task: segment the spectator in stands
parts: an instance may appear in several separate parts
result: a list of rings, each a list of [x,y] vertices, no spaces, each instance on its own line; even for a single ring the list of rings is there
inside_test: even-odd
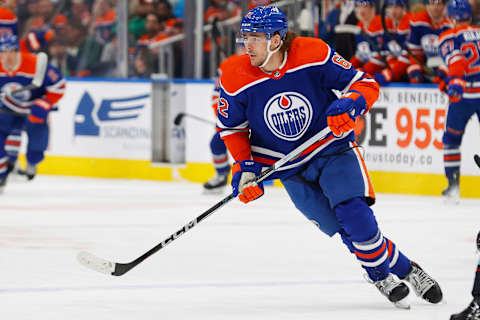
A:
[[[159,17],[161,22],[165,28],[165,32],[169,37],[178,33],[178,29],[180,26],[183,30],[183,21],[179,18],[175,17],[173,13],[171,4],[165,0],[160,0],[156,5],[155,10]]]
[[[85,0],[72,0],[71,10],[71,14],[70,19],[74,19],[81,22],[82,25],[87,26],[91,23],[92,16],[88,6]]]
[[[168,37],[166,33],[165,34],[165,29],[164,25],[160,21],[160,16],[156,13],[148,13],[146,16],[146,28],[147,32],[137,41],[137,47],[144,47],[148,48],[151,44],[162,40]]]
[[[106,42],[111,40],[114,28],[116,24],[116,14],[114,9],[110,0],[95,0],[93,7],[93,14],[95,18],[92,26],[96,41],[100,44],[104,45]]]
[[[96,41],[93,35],[88,35],[86,27],[81,24],[81,22],[73,20],[75,21],[69,21],[66,27],[66,32],[70,35],[67,39],[67,52],[72,56],[72,71],[70,72],[71,76],[82,77],[99,75],[96,72],[96,68],[100,62],[103,46]]]
[[[153,62],[151,59],[151,55],[147,48],[143,48],[145,49],[140,49],[135,56],[134,65],[134,72],[132,76],[134,77],[141,78],[149,78],[151,75],[153,67],[154,67]]]
[[[241,14],[241,8],[232,2],[225,0],[210,0],[209,5],[204,15],[204,20],[206,24],[212,24],[212,36],[215,40],[216,43],[220,48],[219,52],[223,46],[228,39],[221,39],[219,34],[217,22],[225,20],[234,17]],[[210,75],[210,65],[212,46],[212,41],[210,37],[206,37],[204,43],[204,77],[209,77],[214,75]],[[223,52],[221,56],[219,53],[216,57],[216,61],[220,61],[226,58]],[[215,66],[215,70],[216,68],[219,66]]]
[[[49,63],[53,66],[60,70],[64,76],[69,76],[72,70],[72,66],[73,62],[72,58],[67,52],[67,48],[65,42],[60,38],[55,38],[49,43],[48,47]]]
[[[150,0],[140,0],[136,1],[131,1],[129,10],[134,13],[129,20],[128,27],[129,33],[133,38],[134,43],[147,32],[146,27],[146,15],[155,11],[154,1]]]

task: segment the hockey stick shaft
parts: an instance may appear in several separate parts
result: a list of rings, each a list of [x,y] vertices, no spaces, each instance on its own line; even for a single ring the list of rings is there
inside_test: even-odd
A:
[[[174,120],[174,124],[179,126],[184,117],[188,117],[196,120],[202,122],[215,126],[215,122],[212,121],[198,116],[182,112],[180,113],[178,113]]]
[[[194,227],[199,223],[222,207],[236,197],[231,193],[213,206],[194,219],[189,222],[177,231],[161,242],[134,260],[128,263],[115,263],[96,256],[87,252],[80,252],[77,257],[80,263],[89,268],[99,272],[116,276],[121,276],[132,269],[152,255],[165,247]],[[296,148],[284,157],[279,160],[255,178],[255,182],[260,182],[264,180],[286,163],[296,158],[315,143],[325,138],[331,132],[328,126]]]

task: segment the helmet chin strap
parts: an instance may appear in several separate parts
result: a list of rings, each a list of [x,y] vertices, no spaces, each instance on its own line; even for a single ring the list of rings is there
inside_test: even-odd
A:
[[[267,53],[268,53],[266,58],[264,62],[258,67],[263,68],[268,64],[268,63],[273,54],[279,51],[283,43],[283,40],[280,41],[280,45],[277,48],[272,51],[273,50],[270,50],[271,43],[271,39],[268,39],[267,44]]]

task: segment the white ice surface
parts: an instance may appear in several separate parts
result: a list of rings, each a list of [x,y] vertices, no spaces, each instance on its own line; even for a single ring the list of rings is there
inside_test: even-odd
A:
[[[107,276],[85,268],[76,261],[77,251],[86,250],[107,259],[119,262],[131,261],[219,201],[224,196],[204,196],[200,184],[39,176],[31,183],[11,182],[0,199],[0,319],[29,320],[113,319],[118,320],[215,319],[288,319],[409,320],[449,319],[449,315],[464,308],[471,300],[470,292],[477,260],[474,239],[480,226],[480,200],[463,200],[459,206],[446,206],[439,197],[400,196],[379,194],[374,209],[382,231],[399,245],[400,249],[438,280],[444,292],[445,300],[441,305],[429,305],[410,293],[412,308],[408,311],[396,309],[370,284],[362,278],[362,269],[337,236],[331,239],[321,233],[294,208],[282,188],[268,188],[263,198],[248,205],[233,201],[165,248],[151,257],[122,277]]]

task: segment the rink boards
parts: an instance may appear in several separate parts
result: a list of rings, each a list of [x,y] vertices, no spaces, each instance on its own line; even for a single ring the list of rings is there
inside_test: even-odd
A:
[[[151,98],[159,83],[146,80],[68,80],[66,93],[59,105],[59,110],[50,116],[51,127],[49,148],[45,160],[39,167],[39,173],[63,175],[164,180],[175,180],[184,179],[195,182],[203,182],[212,176],[214,172],[208,143],[214,131],[214,126],[185,116],[180,126],[174,126],[173,120],[178,111],[215,121],[211,105],[212,81],[168,81],[168,94],[160,100]],[[438,195],[446,183],[443,173],[443,155],[441,141],[448,101],[447,97],[431,85],[397,85],[381,89],[380,98],[357,129],[363,153],[377,192]],[[462,145],[461,184],[462,197],[480,197],[480,170],[473,161],[473,154],[480,154],[478,117],[474,116],[468,124]],[[152,150],[160,148],[169,162],[152,162]]]

